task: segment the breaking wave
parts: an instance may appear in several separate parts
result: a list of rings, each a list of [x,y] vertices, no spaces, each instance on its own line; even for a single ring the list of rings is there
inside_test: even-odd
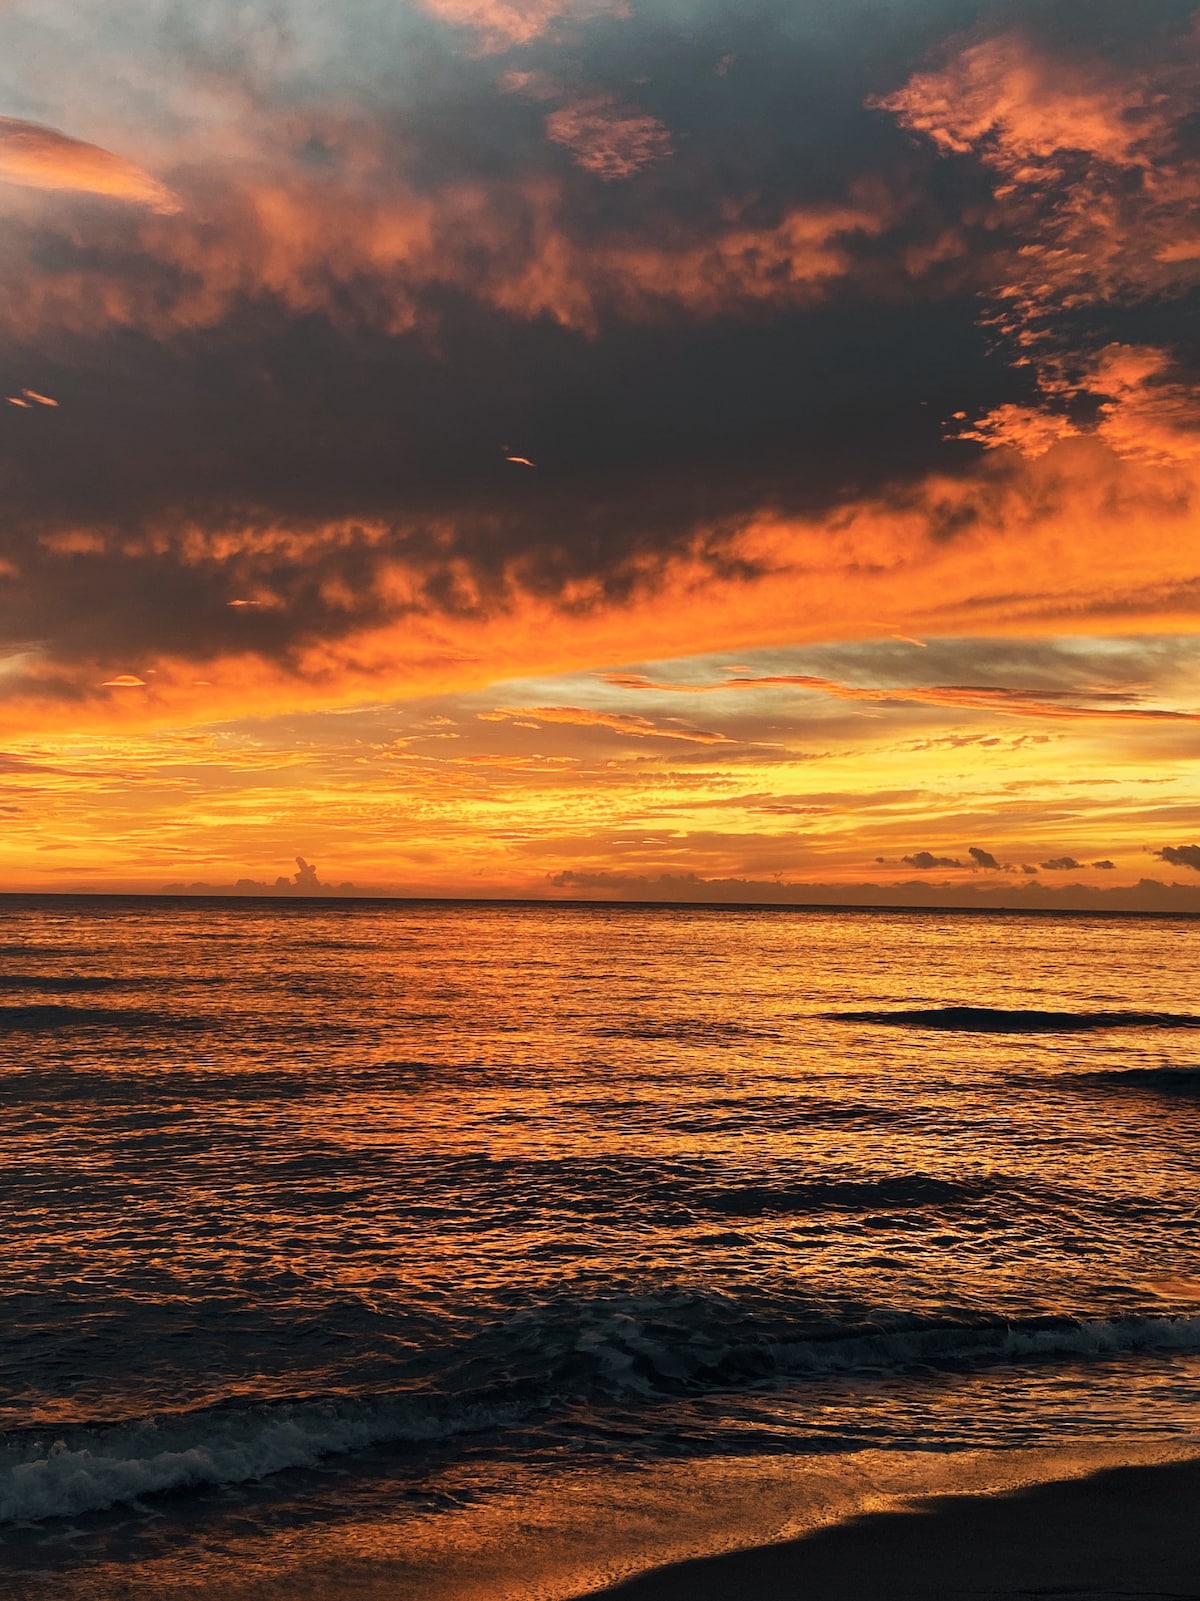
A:
[[[237,1409],[225,1406],[126,1425],[74,1427],[53,1440],[11,1439],[0,1451],[0,1523],[28,1522],[100,1511],[149,1496],[251,1482],[371,1448],[427,1443],[498,1429],[580,1403],[651,1401],[689,1394],[794,1384],[827,1376],[1054,1359],[1106,1358],[1145,1352],[1200,1352],[1200,1316],[1077,1321],[1051,1317],[1012,1322],[997,1318],[931,1323],[900,1314],[865,1325],[828,1324],[794,1329],[763,1327],[744,1315],[716,1328],[705,1316],[711,1298],[679,1297],[676,1301],[599,1304],[520,1313],[500,1329],[504,1349],[493,1354],[497,1379],[489,1393],[478,1388],[457,1398],[410,1391],[351,1399],[307,1400]],[[483,1352],[478,1348],[463,1353],[474,1372]]]
[[[0,1523],[27,1522],[100,1511],[151,1495],[251,1482],[288,1469],[311,1467],[330,1456],[350,1453],[386,1442],[431,1442],[492,1427],[509,1420],[504,1410],[465,1409],[449,1417],[399,1401],[373,1403],[313,1403],[261,1408],[233,1414],[195,1414],[163,1422],[154,1420],[119,1428],[79,1430],[50,1444],[12,1445],[0,1450]]]

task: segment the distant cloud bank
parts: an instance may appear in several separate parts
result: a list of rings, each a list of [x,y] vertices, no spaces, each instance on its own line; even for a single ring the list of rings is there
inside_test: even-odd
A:
[[[1046,885],[1038,882],[966,883],[935,883],[919,880],[887,884],[790,883],[738,878],[705,878],[697,874],[663,875],[653,877],[567,870],[547,876],[550,889],[566,898],[640,901],[885,908],[1119,912],[1200,915],[1200,887],[1143,878],[1133,885],[1102,889],[1080,884]]]
[[[232,884],[213,884],[203,881],[171,883],[163,886],[161,894],[321,896],[353,894],[356,886],[347,881],[336,884],[326,884],[319,879],[316,867],[301,857],[296,857],[297,871],[291,878],[281,875],[271,883],[243,877]]]

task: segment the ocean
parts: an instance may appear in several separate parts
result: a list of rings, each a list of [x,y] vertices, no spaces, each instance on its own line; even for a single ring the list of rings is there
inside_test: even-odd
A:
[[[1168,919],[603,905],[5,897],[0,903],[0,1117],[3,1121],[0,1365],[0,1593],[20,1600],[303,1596],[565,1601],[657,1560],[788,1533],[914,1490],[1010,1484],[1089,1464],[1194,1454],[1200,1441],[1200,1013],[1194,1009],[1200,922]]]

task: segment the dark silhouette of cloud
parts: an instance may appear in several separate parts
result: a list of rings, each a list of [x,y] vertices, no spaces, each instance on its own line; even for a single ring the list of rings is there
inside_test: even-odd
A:
[[[963,864],[960,860],[948,857],[936,856],[925,849],[910,855],[905,856],[901,859],[904,865],[921,870],[927,870],[937,868],[962,868]]]
[[[1152,854],[1171,865],[1188,867],[1200,873],[1200,846],[1193,844],[1175,847],[1166,846]]]
[[[1084,865],[1070,856],[1061,856],[1044,861],[1040,865],[1043,870],[1059,871],[1064,870],[1078,870]]]
[[[1002,870],[1001,865],[994,855],[986,850],[974,846],[969,848],[968,854],[979,868],[991,870]]]
[[[1095,869],[1106,870],[1115,870],[1116,865],[1112,860],[1105,859],[1092,862],[1091,866]]]

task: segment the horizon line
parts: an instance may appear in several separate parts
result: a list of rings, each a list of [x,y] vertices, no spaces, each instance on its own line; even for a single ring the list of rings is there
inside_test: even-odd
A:
[[[115,900],[160,902],[242,902],[314,905],[372,903],[392,903],[448,905],[500,905],[546,907],[608,907],[648,909],[774,912],[780,913],[815,912],[1008,916],[1182,919],[1200,922],[1200,910],[1132,908],[901,904],[875,903],[754,901],[564,897],[412,895],[400,893],[299,895],[282,892],[255,893],[231,891],[191,892],[82,890],[0,890],[0,902],[15,900]]]

